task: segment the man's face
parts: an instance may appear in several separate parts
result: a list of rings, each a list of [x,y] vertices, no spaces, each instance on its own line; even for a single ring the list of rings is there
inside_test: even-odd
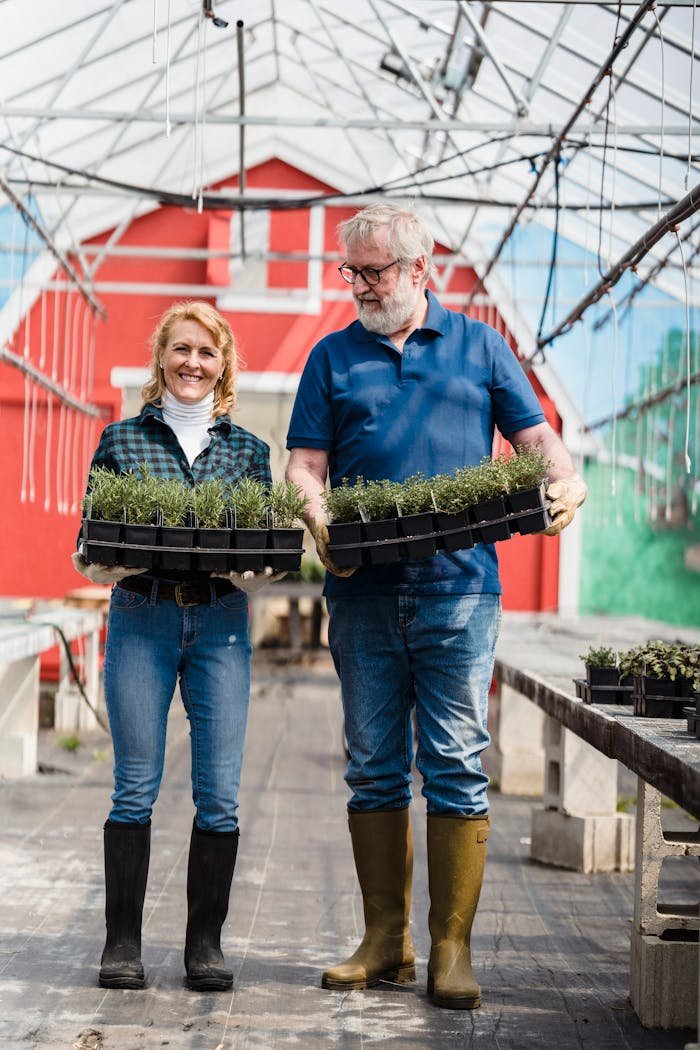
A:
[[[353,287],[353,294],[360,321],[367,330],[385,335],[391,335],[399,331],[407,325],[418,308],[422,298],[422,285],[413,272],[413,267],[404,272],[398,265],[390,265],[395,260],[386,243],[386,231],[379,231],[375,242],[368,244],[354,243],[347,248],[346,262],[358,270],[367,266],[379,270],[387,266],[376,285],[369,285],[359,273]]]

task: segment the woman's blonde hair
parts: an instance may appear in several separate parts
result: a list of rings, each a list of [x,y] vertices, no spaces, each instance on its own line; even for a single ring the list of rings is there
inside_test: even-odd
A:
[[[143,404],[159,403],[165,390],[164,374],[161,365],[162,356],[170,338],[173,327],[178,322],[191,320],[199,323],[209,332],[217,349],[223,354],[224,366],[222,376],[215,386],[212,418],[230,413],[236,406],[236,393],[235,388],[239,359],[233,334],[229,325],[213,306],[203,301],[188,301],[174,304],[164,312],[150,338],[152,357],[150,367],[151,375],[141,390]]]

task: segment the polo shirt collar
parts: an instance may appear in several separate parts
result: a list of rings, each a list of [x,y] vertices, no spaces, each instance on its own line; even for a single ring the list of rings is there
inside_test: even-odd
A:
[[[440,303],[432,291],[426,289],[425,293],[428,303],[428,310],[423,323],[417,331],[428,330],[440,335],[444,335],[446,331],[448,311]],[[389,343],[388,337],[367,330],[358,319],[356,323],[358,332],[358,342],[371,342],[376,341]]]

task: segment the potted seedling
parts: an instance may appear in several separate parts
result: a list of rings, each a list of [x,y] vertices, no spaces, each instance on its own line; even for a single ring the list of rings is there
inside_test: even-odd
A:
[[[650,717],[682,717],[684,700],[694,689],[700,657],[698,647],[656,640],[639,647],[634,654],[634,670],[633,685],[635,714]]]
[[[139,474],[127,473],[122,476],[124,480],[124,492],[123,496],[125,517],[124,538],[125,545],[122,560],[124,566],[150,569],[155,565],[157,558],[158,528],[155,522],[157,511],[157,479],[150,474],[147,464],[143,463],[139,468]]]
[[[343,478],[340,485],[325,491],[323,497],[328,519],[329,547],[331,555],[337,566],[342,568],[358,566],[362,563],[362,549],[359,545],[362,541],[362,526],[359,506],[360,494],[364,486],[361,476],[354,485],[350,485],[348,478]]]
[[[396,501],[400,512],[399,529],[401,535],[408,538],[401,548],[402,556],[412,559],[421,559],[430,557],[436,553],[436,544],[434,536],[433,505],[433,494],[430,480],[426,479],[422,473],[417,473],[404,481],[397,489]]]
[[[298,570],[301,561],[303,537],[303,529],[294,525],[300,520],[309,502],[296,484],[290,481],[281,481],[273,484],[268,491],[267,498],[271,522],[271,527],[268,534],[268,545],[274,553],[268,553],[266,561],[273,568],[278,571]]]
[[[229,502],[233,509],[234,526],[233,531],[233,546],[235,550],[232,567],[236,572],[264,570],[267,542],[267,505],[265,485],[256,478],[246,477],[233,484],[228,486],[227,495]]]
[[[473,493],[474,503],[469,507],[470,520],[477,525],[476,535],[481,541],[490,543],[510,538],[511,533],[508,522],[505,502],[506,480],[505,461],[501,458],[493,460],[486,457],[476,467],[468,468],[473,480]]]
[[[550,525],[551,521],[545,507],[545,483],[548,470],[551,465],[540,448],[529,448],[518,445],[516,449],[516,455],[505,461],[504,466],[507,492],[506,501],[507,507],[511,514],[518,515],[511,524],[523,535],[541,531]]]
[[[589,686],[618,686],[619,674],[617,664],[617,655],[613,649],[606,647],[595,647],[591,646],[586,654],[581,656],[586,668],[586,676]]]
[[[193,490],[178,478],[158,478],[156,485],[156,500],[160,512],[161,528],[160,533],[161,547],[158,564],[161,569],[183,571],[192,569],[192,550],[195,539],[195,530],[190,520],[193,502]]]
[[[202,481],[196,485],[193,495],[193,507],[197,528],[197,540],[200,550],[196,559],[196,566],[200,571],[217,572],[225,572],[229,567],[229,551],[231,543],[231,530],[227,520],[227,499],[224,482],[216,477]]]
[[[369,564],[388,564],[400,560],[401,554],[399,542],[397,497],[401,486],[397,483],[384,479],[365,482],[364,488],[360,495],[359,508],[363,521],[362,532],[364,539],[370,543],[366,548]]]
[[[93,467],[89,473],[88,492],[83,501],[83,520],[82,524],[83,554],[88,562],[96,562],[111,566],[120,563],[123,542],[124,492],[125,485],[123,477],[104,467]]]
[[[472,478],[469,469],[457,470],[453,475],[443,474],[431,478],[431,488],[435,509],[435,520],[437,528],[441,534],[438,538],[439,547],[448,552],[474,547],[474,539],[468,516],[467,508],[474,502]]]

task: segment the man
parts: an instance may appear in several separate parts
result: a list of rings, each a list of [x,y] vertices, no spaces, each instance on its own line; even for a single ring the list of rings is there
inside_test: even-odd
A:
[[[408,808],[411,800],[412,710],[416,712],[418,766],[427,803],[431,951],[428,967],[428,993],[437,1005],[464,1010],[480,1006],[480,989],[471,969],[470,934],[481,888],[489,825],[486,778],[479,756],[489,741],[485,717],[500,615],[500,583],[493,544],[415,562],[341,570],[330,559],[322,496],[328,476],[333,487],[344,477],[401,480],[421,470],[426,476],[477,463],[491,452],[495,424],[514,446],[539,447],[551,462],[548,495],[554,520],[547,533],[554,536],[568,524],[587,493],[561,441],[547,423],[532,389],[510,348],[492,328],[444,308],[427,288],[434,240],[420,217],[388,203],[369,206],[339,227],[347,255],[339,274],[352,285],[359,321],[322,339],[313,349],[302,376],[286,443],[291,452],[286,475],[309,496],[308,524],[326,569],[330,648],[341,683],[349,761],[346,780],[353,793],[348,806],[354,858],[363,896],[366,931],[360,947],[347,961],[323,973],[322,985],[331,989],[366,988],[386,978],[405,982],[415,978],[415,959],[408,926],[412,872],[412,842]]]

